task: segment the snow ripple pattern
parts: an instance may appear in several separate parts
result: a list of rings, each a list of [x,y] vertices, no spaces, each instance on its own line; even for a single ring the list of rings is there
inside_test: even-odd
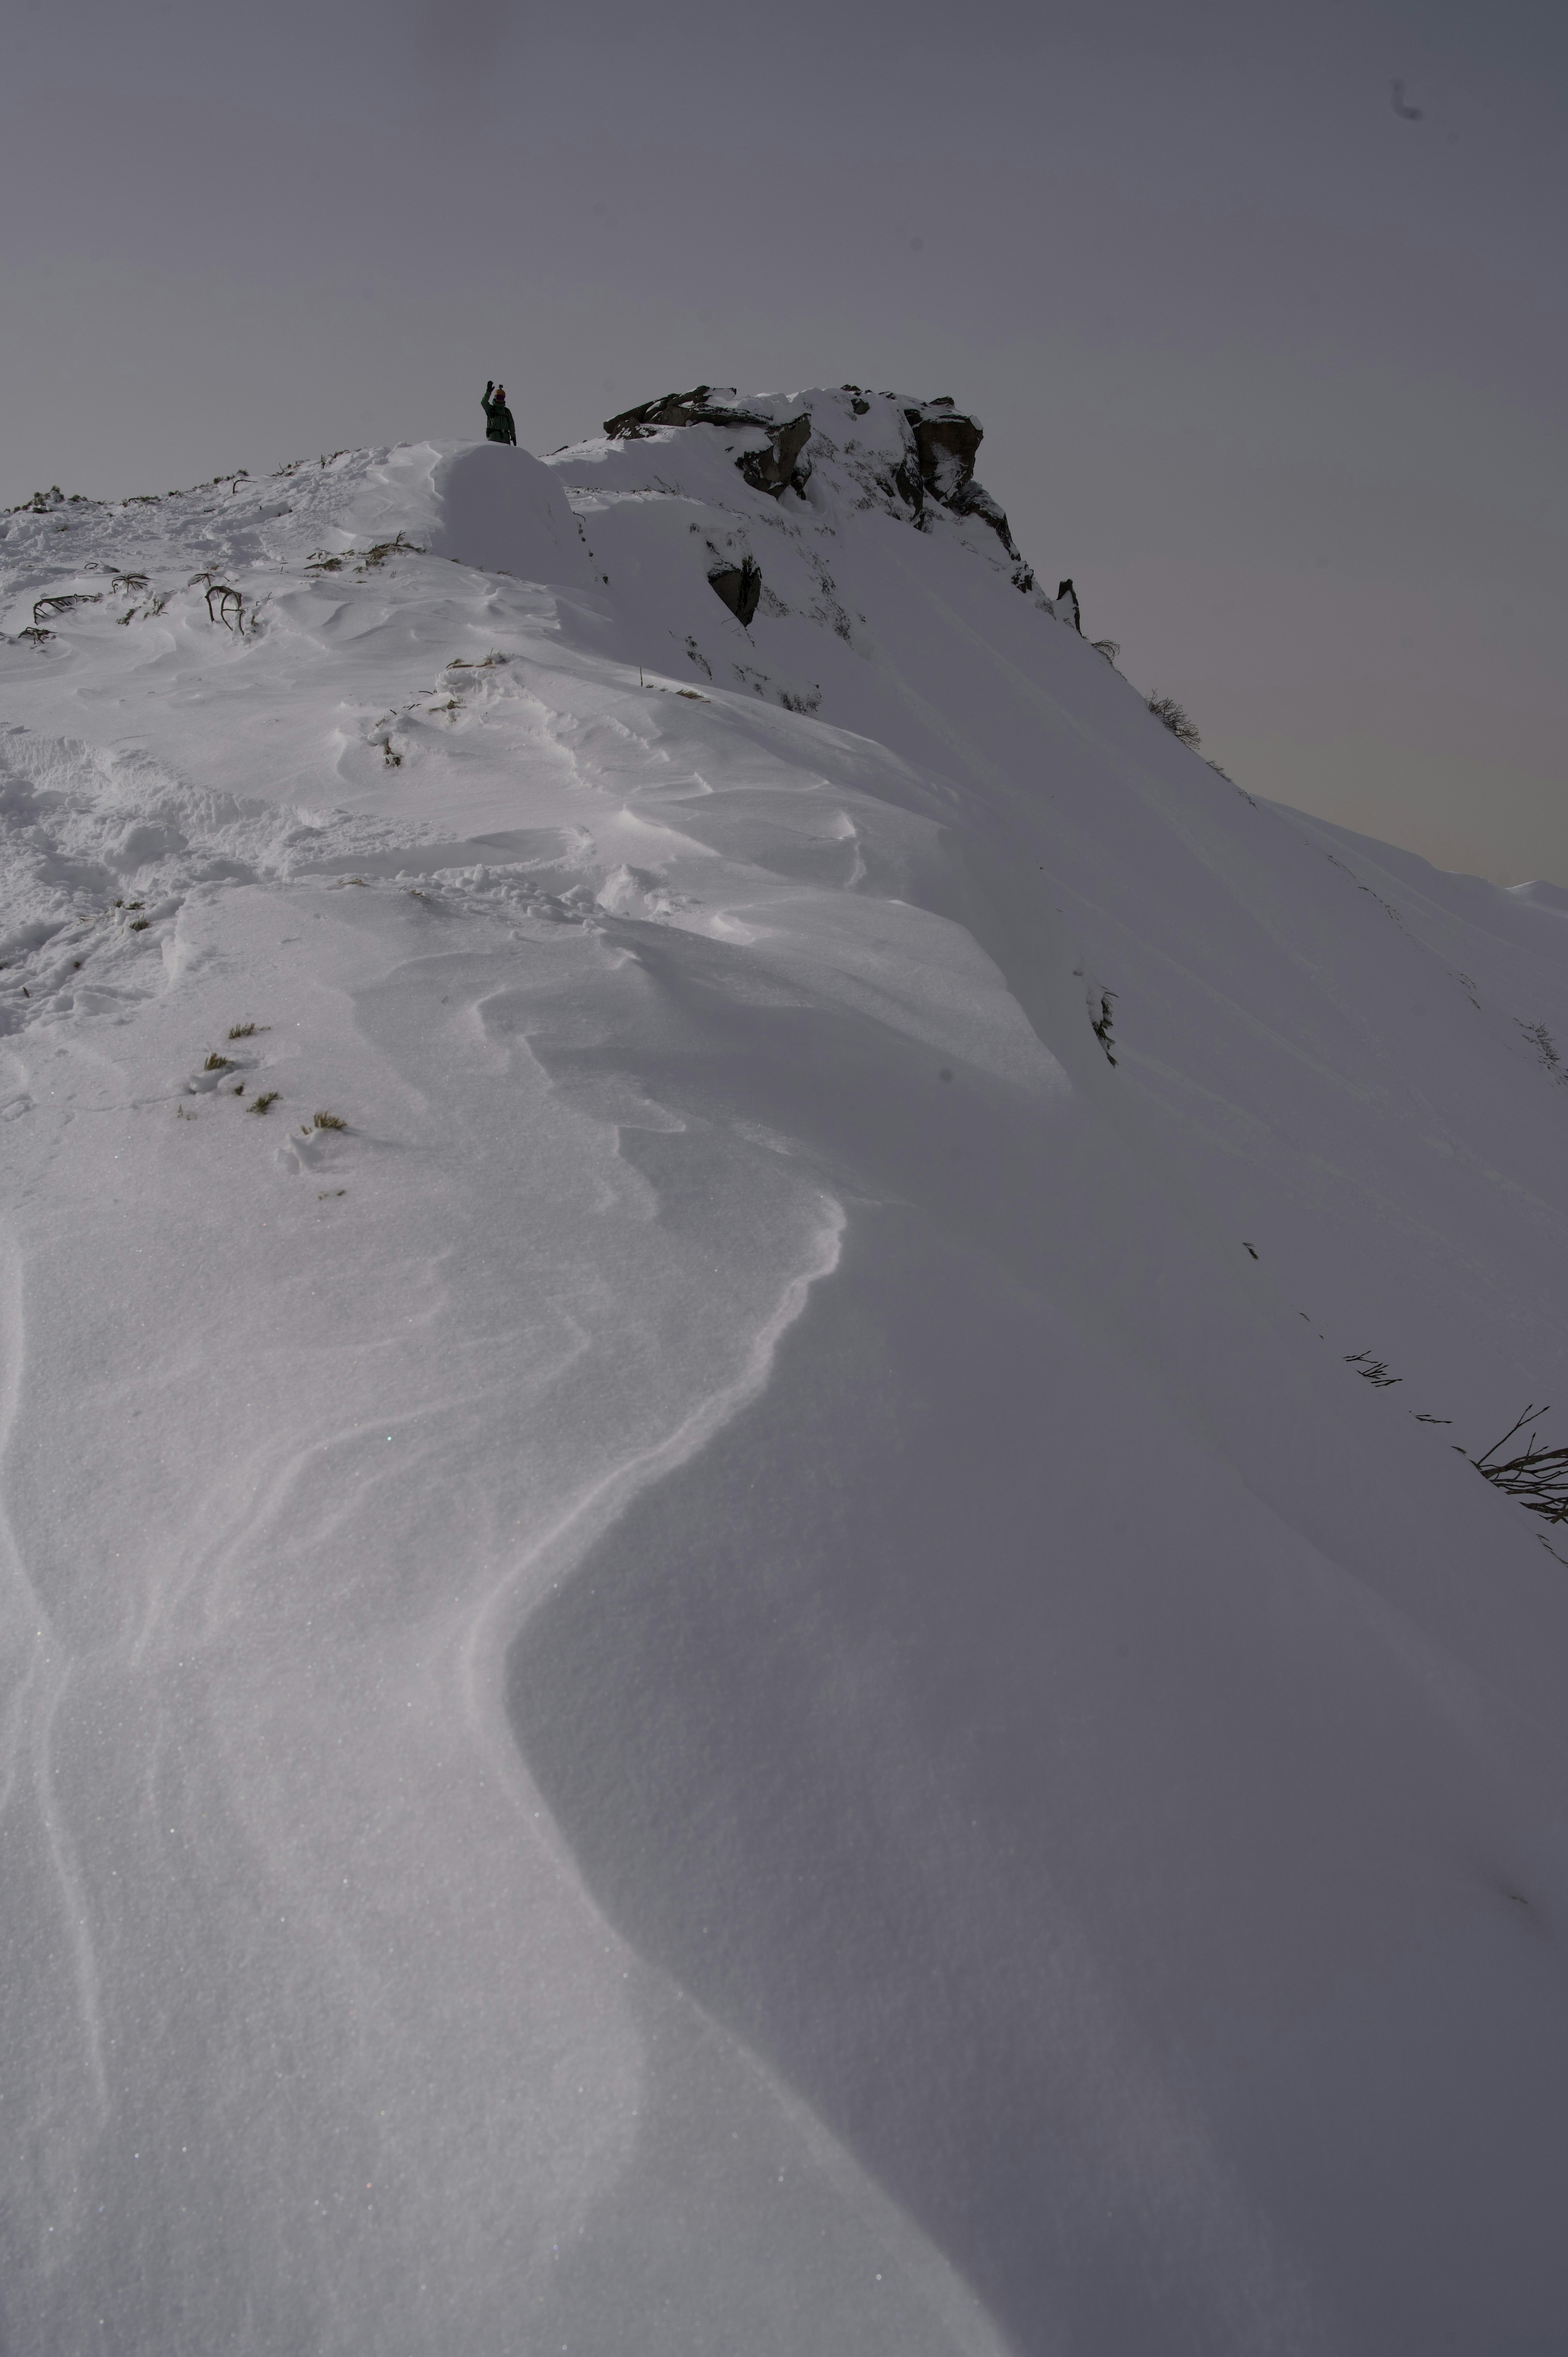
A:
[[[846,386],[553,455],[428,444],[345,454],[113,508],[77,501],[0,518],[0,2349],[81,2357],[635,2351],[638,2357],[1111,2357],[1543,2348],[1560,2330],[1568,1792],[1560,1732],[1568,1587],[1539,1529],[1464,1461],[1530,1398],[1568,1400],[1560,1043],[1568,1039],[1568,955],[1552,888],[1512,896],[1265,806],[1215,775],[1042,597],[981,507],[912,506],[908,404]],[[807,413],[806,473],[773,499],[736,467]],[[744,630],[709,578],[751,560],[764,590]]]

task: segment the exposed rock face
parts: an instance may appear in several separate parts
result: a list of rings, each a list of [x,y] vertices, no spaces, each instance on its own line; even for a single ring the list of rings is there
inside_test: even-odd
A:
[[[918,517],[928,496],[960,515],[975,515],[995,532],[1009,557],[1022,565],[1004,511],[973,478],[974,464],[983,430],[974,417],[957,411],[950,398],[944,396],[920,405],[905,405],[902,412],[908,437],[905,460],[893,474],[893,487]],[[1033,587],[1033,573],[1019,587]]]
[[[906,412],[904,417],[904,447],[902,455],[891,474],[891,489],[918,517],[924,506],[924,490],[918,446],[908,421],[909,413]]]
[[[733,389],[715,389],[703,383],[684,393],[671,393],[621,413],[604,423],[604,433],[612,438],[639,438],[642,432],[659,425],[682,426],[696,424],[771,426],[772,421],[757,411],[736,405]]]
[[[953,505],[971,482],[983,430],[976,420],[952,410],[945,404],[930,404],[921,410],[905,412],[913,431],[921,482],[926,490],[947,505]]]
[[[748,628],[757,608],[762,587],[762,573],[754,559],[747,556],[739,566],[721,566],[711,571],[707,576],[711,587],[735,615],[744,628]]]
[[[604,432],[612,439],[641,439],[659,426],[685,426],[701,424],[736,427],[762,427],[769,436],[769,448],[744,453],[735,462],[750,485],[776,498],[788,487],[802,490],[811,471],[802,456],[812,429],[808,413],[781,422],[757,409],[738,404],[732,389],[718,389],[703,384],[683,393],[671,393],[617,414],[604,423]]]
[[[921,402],[847,383],[837,391],[811,395],[814,414],[797,406],[800,396],[740,396],[736,390],[703,384],[632,407],[606,421],[603,431],[613,439],[637,440],[663,428],[700,425],[762,431],[767,444],[734,454],[733,462],[751,488],[779,500],[787,489],[804,494],[812,473],[811,447],[827,468],[846,467],[865,500],[929,532],[940,509],[957,519],[976,519],[995,534],[1019,591],[1038,597],[1035,575],[1015,546],[1005,512],[973,477],[983,426],[945,395]],[[761,590],[743,566],[725,565],[708,577],[742,622],[748,625]]]
[[[1015,562],[1019,561],[1019,554],[1013,540],[1005,512],[983,487],[972,479],[949,502],[955,512],[976,515],[996,533],[1007,553]]]
[[[792,420],[769,429],[769,446],[766,450],[744,454],[736,462],[739,471],[754,488],[778,498],[792,482],[800,490],[811,471],[800,462],[812,430],[810,414],[803,414]]]

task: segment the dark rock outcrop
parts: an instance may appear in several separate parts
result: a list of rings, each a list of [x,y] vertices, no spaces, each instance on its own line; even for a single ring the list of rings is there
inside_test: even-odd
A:
[[[709,572],[709,584],[744,628],[748,628],[757,608],[762,586],[762,573],[754,559],[747,555],[739,566],[721,566]]]
[[[644,432],[658,425],[682,426],[699,423],[771,427],[773,421],[755,411],[736,405],[733,396],[726,400],[724,390],[702,384],[684,393],[671,393],[628,410],[604,422],[604,433],[612,438],[639,438]]]
[[[952,506],[972,479],[975,458],[983,431],[973,418],[934,404],[918,412],[905,412],[914,434],[921,480],[926,491],[944,503]]]
[[[995,532],[1009,556],[1016,562],[1022,562],[1011,534],[1006,513],[983,487],[971,479],[949,503],[955,513],[977,516]]]
[[[670,393],[621,413],[604,422],[604,431],[610,438],[642,439],[659,426],[682,427],[701,424],[736,427],[762,427],[769,436],[768,449],[743,453],[735,463],[751,486],[778,498],[786,488],[802,489],[811,470],[801,457],[812,429],[809,414],[781,422],[737,403],[732,393],[703,384],[686,393]]]
[[[918,517],[923,511],[924,490],[920,469],[918,452],[913,435],[906,428],[906,450],[891,478],[893,490]]]
[[[956,410],[949,397],[943,397],[932,402],[902,407],[906,447],[902,460],[891,474],[891,490],[920,518],[928,496],[961,513],[971,511],[964,504],[972,482],[974,460],[983,432],[975,419]],[[982,492],[972,508],[993,525],[1001,516],[1002,535],[1010,554],[1015,556],[1001,510]]]
[[[770,428],[768,448],[741,455],[736,464],[751,487],[778,498],[792,482],[797,490],[801,489],[811,470],[800,462],[812,428],[810,414],[803,414],[791,420]]]
[[[905,512],[920,531],[932,528],[932,503],[961,518],[975,517],[994,533],[1012,567],[1012,580],[1020,592],[1037,594],[1034,573],[1018,553],[1005,511],[973,477],[983,428],[947,395],[916,403],[887,393],[875,397],[888,403],[891,414],[863,451],[852,438],[843,452],[869,504],[886,504],[890,513]],[[733,389],[701,384],[628,409],[605,422],[604,432],[613,438],[640,438],[659,429],[699,425],[762,430],[767,447],[741,451],[733,461],[751,487],[777,499],[788,489],[803,491],[812,469],[806,454],[814,430],[811,414],[780,416],[784,397],[746,404]],[[760,597],[760,576],[749,558],[745,566],[723,566],[709,576],[717,592],[747,626]],[[854,419],[870,414],[873,398],[856,384],[843,385]],[[830,418],[821,449],[827,456],[836,451]],[[892,425],[902,447],[890,447],[886,425]]]

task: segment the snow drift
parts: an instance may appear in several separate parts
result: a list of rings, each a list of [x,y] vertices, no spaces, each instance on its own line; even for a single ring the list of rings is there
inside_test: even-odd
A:
[[[1253,800],[1180,745],[1042,592],[976,469],[980,427],[952,405],[841,388],[772,400],[696,387],[545,460],[491,446],[362,451],[114,508],[45,498],[0,523],[0,1140],[5,1156],[0,2347],[43,2352],[1543,2352],[1561,2345],[1567,1569],[1543,1525],[1470,1463],[1526,1405],[1563,1402],[1568,931],[1552,887],[1511,895]]]

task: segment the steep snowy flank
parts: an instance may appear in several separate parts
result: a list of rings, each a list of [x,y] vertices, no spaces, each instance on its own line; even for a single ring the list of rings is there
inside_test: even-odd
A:
[[[981,428],[955,405],[846,387],[767,398],[696,386],[545,459],[489,444],[354,452],[112,508],[48,494],[0,522],[0,1137],[5,1176],[0,1666],[0,2350],[108,2357],[588,2351],[596,2357],[1542,2352],[1561,2341],[1568,1539],[1472,1463],[1528,1405],[1563,1439],[1568,900],[1547,885],[1509,894],[1251,799],[1176,740],[1041,589],[975,471]]]

